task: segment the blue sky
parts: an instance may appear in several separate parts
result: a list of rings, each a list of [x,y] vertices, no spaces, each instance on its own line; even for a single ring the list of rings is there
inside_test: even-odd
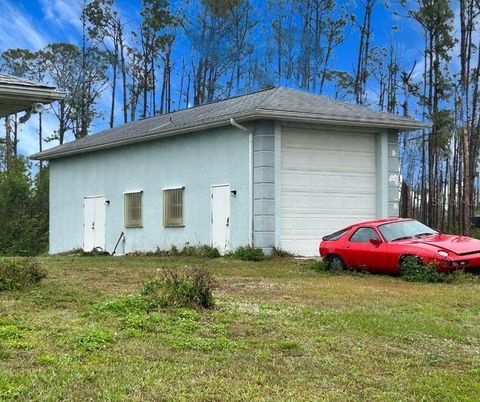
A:
[[[65,42],[80,43],[81,26],[79,18],[80,8],[80,1],[76,0],[0,0],[0,51],[18,47],[37,50],[52,42]],[[400,29],[394,33],[394,41],[398,49],[400,63],[410,67],[417,59],[417,68],[415,74],[420,77],[422,69],[422,53],[423,43],[422,34],[417,25],[410,19],[406,17],[406,13],[400,6],[396,6],[399,16],[394,16],[391,10],[386,10],[384,6],[379,5],[374,9],[373,20],[374,44],[381,46],[388,45],[392,25],[397,25]],[[358,33],[350,27],[345,31],[346,39],[342,46],[337,49],[333,64],[336,69],[352,72],[358,49]],[[21,153],[28,154],[37,151],[36,126],[34,119],[22,128],[19,147]],[[140,0],[120,0],[118,3],[125,20],[129,21],[132,29],[136,26],[139,16]],[[265,13],[263,9],[266,0],[253,0],[258,5],[256,11],[258,16],[262,17]],[[94,132],[106,127],[107,122],[100,120],[95,122],[92,132]],[[55,130],[55,120],[46,118],[46,131]],[[354,2],[345,3],[351,12],[356,12],[360,19],[362,15],[355,7]],[[254,41],[261,46],[265,40],[259,31]],[[106,108],[110,101],[107,92],[100,105]],[[371,93],[371,97],[375,97],[375,87],[373,83],[367,90]],[[181,54],[188,50],[177,45],[175,52]],[[174,1],[171,7],[176,8],[182,5],[179,1]]]

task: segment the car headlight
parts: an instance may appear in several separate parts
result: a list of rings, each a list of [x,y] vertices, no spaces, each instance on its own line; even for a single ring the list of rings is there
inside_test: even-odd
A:
[[[437,251],[437,253],[443,257],[448,257],[448,252],[441,250]]]

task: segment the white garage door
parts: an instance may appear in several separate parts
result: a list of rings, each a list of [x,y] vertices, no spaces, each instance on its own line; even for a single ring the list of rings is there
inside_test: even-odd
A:
[[[310,256],[318,255],[318,245],[321,237],[357,221],[372,219],[376,218],[375,138],[375,134],[363,133],[333,132],[282,127],[282,147],[281,164],[282,248],[299,255]]]

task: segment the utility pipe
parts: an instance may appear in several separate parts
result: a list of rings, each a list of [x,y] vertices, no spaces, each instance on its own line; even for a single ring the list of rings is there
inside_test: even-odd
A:
[[[232,126],[241,130],[249,134],[249,246],[253,248],[253,204],[254,200],[253,195],[253,172],[254,174],[253,165],[253,132],[248,128],[244,126],[237,123],[234,118],[230,118],[230,122]]]

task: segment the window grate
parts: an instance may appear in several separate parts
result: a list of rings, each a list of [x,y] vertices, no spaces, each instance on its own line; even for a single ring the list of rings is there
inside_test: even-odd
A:
[[[164,227],[179,227],[184,226],[183,211],[183,198],[184,188],[177,188],[173,189],[168,189],[164,190]]]
[[[124,194],[124,224],[126,228],[131,228],[142,227],[142,192],[137,192],[133,193],[128,193]]]

